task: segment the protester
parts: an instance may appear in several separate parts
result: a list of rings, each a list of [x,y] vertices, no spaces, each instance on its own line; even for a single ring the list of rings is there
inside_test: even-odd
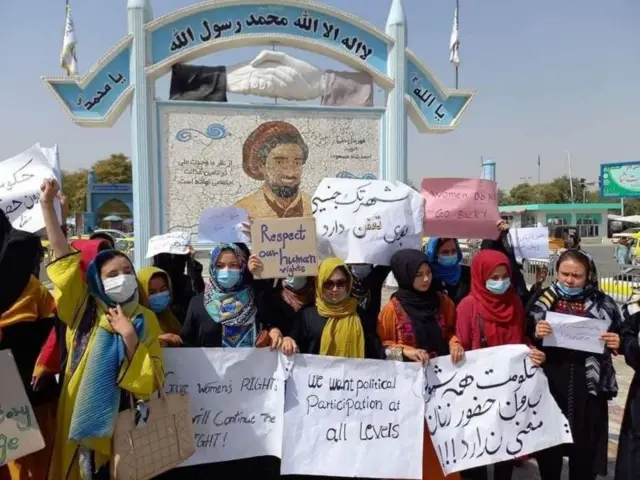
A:
[[[298,317],[298,312],[307,307],[313,305],[315,298],[315,277],[298,276],[274,280],[269,279],[261,282],[262,284],[261,292],[257,304],[258,311],[263,313],[267,323],[274,324],[278,324],[283,335],[287,336],[291,335],[295,322]]]
[[[140,270],[137,275],[140,295],[139,303],[155,313],[162,333],[159,337],[160,346],[165,347],[180,346],[182,342],[179,336],[182,328],[182,325],[171,310],[171,305],[173,297],[173,291],[170,279],[166,272],[156,267],[145,267]]]
[[[55,424],[57,393],[54,383],[44,384],[37,388],[32,381],[38,356],[54,324],[54,301],[47,289],[32,273],[33,269],[32,262],[42,248],[40,240],[36,235],[14,229],[4,213],[0,208],[0,350],[10,350],[16,363],[27,396],[34,410],[35,416],[45,443],[44,449],[21,458],[0,467],[0,479],[20,480],[25,479],[42,480],[46,479],[51,458],[53,442],[55,437]],[[3,447],[7,448],[8,440],[5,438]],[[5,419],[5,412],[0,420],[1,424]],[[1,405],[6,409],[11,405]]]
[[[391,270],[398,283],[398,290],[392,295],[391,299],[382,309],[379,316],[377,331],[385,349],[386,359],[416,361],[426,364],[431,357],[451,355],[452,362],[456,363],[464,357],[464,351],[455,334],[455,305],[433,280],[432,270],[425,254],[419,250],[403,249],[394,254],[391,260]],[[459,479],[459,474],[444,475],[427,429],[425,427],[423,445],[423,479]]]
[[[618,388],[612,357],[620,347],[621,316],[613,299],[599,290],[596,268],[591,258],[581,251],[572,249],[565,252],[558,258],[556,269],[559,278],[553,285],[545,289],[527,314],[535,328],[535,337],[541,343],[544,337],[552,333],[552,328],[545,318],[548,311],[588,318],[609,326],[607,333],[600,335],[606,346],[605,352],[601,354],[551,347],[541,347],[546,354],[544,371],[548,379],[551,393],[569,422],[574,444],[554,447],[536,454],[542,480],[559,480],[564,456],[569,457],[570,480],[593,480],[597,475],[607,475],[608,415],[608,401],[617,396]]]
[[[618,264],[622,266],[631,264],[630,253],[630,243],[628,239],[623,237],[619,239],[615,246],[614,251],[614,255]]]
[[[525,311],[511,282],[512,273],[509,259],[503,253],[492,250],[483,250],[473,260],[471,268],[471,293],[461,301],[457,308],[457,335],[465,351],[476,350],[482,348],[514,344],[532,344],[525,334],[526,330]],[[507,461],[493,464],[493,480],[511,480],[515,463]],[[472,480],[486,480],[488,476],[487,467],[479,467],[462,472],[462,478]],[[530,354],[531,361],[538,366],[544,361],[544,353],[534,347]]]
[[[90,241],[91,240],[103,240],[107,242],[109,246],[110,249],[116,249],[115,239],[109,234],[105,232],[96,232],[89,236]]]
[[[390,267],[381,265],[376,265],[361,263],[346,264],[352,277],[353,283],[351,294],[358,302],[358,306],[364,311],[367,318],[376,319],[380,311],[382,299],[382,291],[384,283],[390,272]]]
[[[51,466],[49,470],[49,480],[79,480],[83,478],[108,478],[111,453],[111,438],[104,432],[112,432],[119,411],[129,407],[129,393],[140,399],[148,398],[160,387],[155,378],[163,378],[162,356],[158,341],[159,327],[154,314],[139,305],[137,287],[133,266],[127,256],[111,249],[99,252],[86,271],[86,284],[81,269],[81,254],[70,248],[60,228],[53,203],[59,189],[56,180],[47,180],[43,183],[40,201],[47,231],[55,259],[47,268],[48,275],[54,286],[58,316],[67,326],[67,348],[69,355],[58,409],[56,438]]]
[[[426,255],[433,273],[434,284],[442,289],[453,301],[457,305],[463,298],[467,296],[470,290],[471,280],[471,275],[470,268],[462,264],[463,256],[458,240],[450,238],[431,237],[422,249]]]

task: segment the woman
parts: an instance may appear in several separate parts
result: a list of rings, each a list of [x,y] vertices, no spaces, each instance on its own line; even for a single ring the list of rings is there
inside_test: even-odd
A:
[[[170,279],[166,272],[156,267],[145,267],[140,270],[137,276],[140,289],[140,304],[151,310],[155,313],[162,333],[159,337],[160,347],[173,347],[181,345],[180,333],[182,325],[178,320],[171,309],[173,297],[173,292]]]
[[[398,284],[398,289],[380,312],[377,329],[378,335],[384,346],[386,359],[417,361],[426,364],[431,357],[451,355],[452,361],[457,362],[463,358],[464,352],[455,334],[455,305],[439,288],[433,280],[433,274],[425,254],[419,250],[405,249],[395,253],[391,259],[391,270]],[[427,429],[425,429],[423,444],[423,479],[459,479],[459,474],[444,475]]]
[[[595,265],[588,255],[578,250],[569,250],[561,254],[557,262],[557,282],[544,290],[528,313],[529,319],[535,327],[535,337],[540,342],[552,332],[552,326],[545,320],[547,312],[555,312],[592,319],[592,321],[610,325],[607,332],[601,335],[606,347],[603,353],[599,354],[553,347],[542,347],[547,356],[544,368],[552,395],[570,423],[574,443],[551,448],[536,455],[542,480],[555,480],[560,479],[564,455],[569,457],[570,480],[593,480],[597,475],[607,475],[608,415],[607,402],[617,395],[618,388],[612,356],[620,347],[621,316],[615,303],[610,297],[599,290]]]
[[[432,269],[434,282],[439,287],[453,300],[454,304],[459,304],[462,299],[467,296],[470,290],[471,280],[471,275],[470,268],[462,263],[463,255],[457,239],[447,238],[432,237],[423,248]]]
[[[620,238],[617,242],[614,249],[614,255],[618,264],[621,266],[629,265],[631,264],[630,253],[630,244],[629,239],[625,238]]]
[[[351,295],[353,283],[353,279],[345,263],[337,258],[327,258],[319,266],[315,290],[315,305],[302,310],[294,326],[291,338],[287,338],[282,350],[288,355],[297,350],[302,353],[353,358],[382,358],[382,347],[375,332],[375,319],[367,318],[365,311],[359,308],[357,300]]]
[[[295,322],[298,316],[298,312],[307,307],[313,305],[315,298],[315,277],[289,277],[284,279],[279,279],[275,281],[267,280],[261,282],[261,292],[257,306],[258,311],[262,312],[265,319],[267,319],[267,323],[278,326],[284,336],[291,335]]]
[[[0,350],[11,350],[27,396],[34,410],[35,416],[45,441],[45,448],[41,450],[0,467],[0,479],[23,479],[44,480],[47,476],[55,433],[55,409],[58,392],[54,383],[49,383],[37,389],[32,381],[38,356],[54,324],[54,302],[46,287],[32,275],[33,266],[32,261],[41,248],[40,239],[35,235],[14,229],[0,208]]]
[[[456,332],[465,351],[511,344],[531,344],[525,334],[526,330],[525,313],[521,302],[511,282],[512,273],[509,259],[502,253],[492,250],[483,250],[474,258],[471,268],[471,294],[463,299],[457,307],[457,321]],[[494,463],[494,480],[511,480],[514,466],[513,462]],[[471,480],[484,480],[488,478],[487,467],[479,467],[462,472],[462,477]],[[544,353],[533,348],[529,356],[535,365],[540,365],[544,360]]]
[[[127,256],[111,249],[100,252],[87,268],[86,281],[82,274],[80,253],[70,249],[60,228],[54,207],[54,201],[59,189],[56,180],[45,180],[41,188],[41,205],[48,237],[51,243],[55,259],[47,268],[48,275],[54,285],[58,317],[67,327],[66,338],[69,355],[58,410],[56,438],[49,476],[49,480],[107,479],[111,453],[111,436],[119,411],[129,407],[128,393],[138,398],[147,398],[159,388],[155,377],[163,378],[162,358],[158,340],[159,328],[154,314],[139,305],[137,287],[133,266]]]

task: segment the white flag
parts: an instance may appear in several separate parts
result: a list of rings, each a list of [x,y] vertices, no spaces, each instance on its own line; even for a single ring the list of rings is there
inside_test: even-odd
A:
[[[450,57],[450,62],[455,64],[456,66],[460,64],[459,54],[459,50],[460,42],[459,38],[458,21],[458,8],[456,7],[454,14],[453,25],[450,40],[450,45],[449,49]]]
[[[68,75],[76,75],[78,72],[77,66],[76,49],[77,41],[75,33],[73,21],[71,15],[71,7],[67,3],[66,15],[66,19],[62,50],[60,60],[60,66],[66,70]]]

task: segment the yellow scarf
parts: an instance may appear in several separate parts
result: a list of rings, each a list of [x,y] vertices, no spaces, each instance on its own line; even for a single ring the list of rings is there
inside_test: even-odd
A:
[[[31,276],[20,297],[5,313],[0,316],[0,328],[5,328],[18,323],[35,321],[53,316],[55,305],[54,300],[44,285],[35,277]],[[2,274],[8,274],[7,271]]]
[[[173,290],[169,276],[165,271],[156,267],[144,267],[137,274],[139,285],[139,303],[145,307],[150,309],[148,300],[149,296],[149,284],[152,277],[156,275],[162,275],[167,283],[171,297],[173,298]],[[182,326],[169,307],[164,311],[156,314],[162,333],[171,333],[179,336]]]
[[[316,286],[316,305],[319,315],[328,319],[322,333],[320,348],[320,355],[353,358],[365,358],[365,347],[364,334],[361,322],[356,312],[358,303],[356,299],[350,296],[353,280],[344,262],[337,258],[329,258],[320,263]],[[323,296],[323,285],[331,276],[337,268],[342,268],[346,274],[349,282],[348,289],[349,294],[344,300],[337,304],[332,304],[326,301]]]

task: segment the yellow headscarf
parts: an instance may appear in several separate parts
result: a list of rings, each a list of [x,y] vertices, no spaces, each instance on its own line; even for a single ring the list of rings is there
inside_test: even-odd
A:
[[[337,258],[329,258],[320,263],[316,285],[316,304],[319,315],[328,319],[322,333],[320,348],[320,355],[344,357],[349,358],[365,358],[365,347],[364,334],[361,322],[356,312],[358,303],[356,299],[350,296],[353,280],[344,262]],[[323,296],[323,285],[331,276],[336,269],[340,267],[344,270],[348,281],[348,296],[338,304],[332,304],[326,301]]]
[[[169,275],[163,270],[156,267],[145,267],[138,271],[137,276],[139,284],[139,303],[145,307],[150,309],[148,298],[149,298],[149,285],[151,278],[155,275],[160,275],[164,276],[168,286],[171,297],[173,298],[173,291]],[[170,333],[179,335],[182,327],[180,323],[169,307],[164,311],[156,314],[162,333]]]

